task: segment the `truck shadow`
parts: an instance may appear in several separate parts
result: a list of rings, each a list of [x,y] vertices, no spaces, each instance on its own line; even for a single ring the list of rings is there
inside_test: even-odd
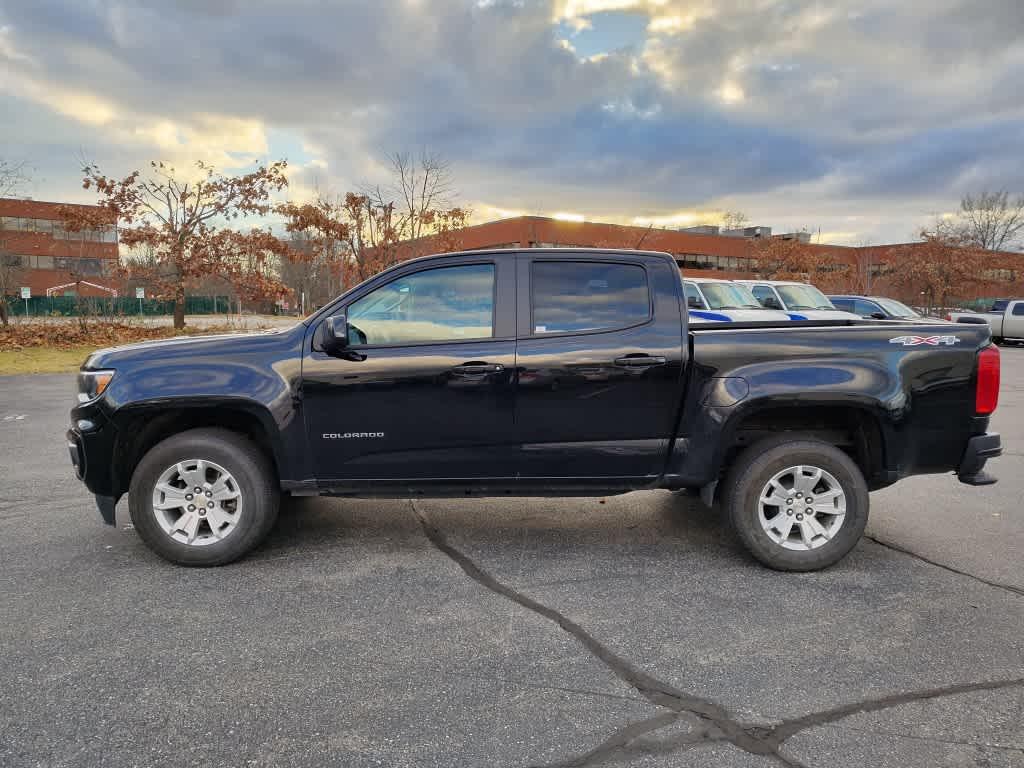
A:
[[[578,554],[589,549],[606,553],[609,547],[631,549],[670,545],[682,552],[718,554],[748,562],[716,508],[709,509],[696,499],[658,490],[604,498],[500,498],[396,500],[313,498],[286,500],[276,526],[256,556],[287,554],[355,544],[385,543],[390,548],[422,548],[427,545],[411,504],[428,512],[432,521],[455,539],[470,547],[499,548],[528,541],[531,547],[552,548],[552,556],[569,549]]]

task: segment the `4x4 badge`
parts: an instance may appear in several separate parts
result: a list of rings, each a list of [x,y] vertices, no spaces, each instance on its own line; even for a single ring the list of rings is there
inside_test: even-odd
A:
[[[894,344],[899,344],[905,346],[914,346],[927,345],[931,346],[946,345],[954,345],[960,342],[960,337],[952,335],[918,336],[909,335],[892,338],[889,343]]]

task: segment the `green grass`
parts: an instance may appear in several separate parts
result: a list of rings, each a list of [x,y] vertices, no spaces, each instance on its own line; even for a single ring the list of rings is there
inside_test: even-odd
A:
[[[8,375],[76,372],[89,354],[96,349],[92,346],[64,350],[41,347],[24,349],[19,351],[0,351],[0,375]]]

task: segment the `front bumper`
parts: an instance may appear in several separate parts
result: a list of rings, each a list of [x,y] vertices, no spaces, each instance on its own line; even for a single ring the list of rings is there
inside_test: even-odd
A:
[[[115,439],[115,429],[96,412],[88,413],[89,418],[83,418],[77,408],[72,414],[72,426],[66,433],[66,441],[70,460],[76,475],[95,496],[100,513],[107,524],[114,525],[114,507],[119,496],[114,487],[114,479],[112,470]]]
[[[984,466],[988,459],[997,457],[1002,454],[1001,439],[999,433],[987,433],[970,438],[957,471],[958,478],[965,484],[977,486],[994,484],[998,480],[984,471]]]

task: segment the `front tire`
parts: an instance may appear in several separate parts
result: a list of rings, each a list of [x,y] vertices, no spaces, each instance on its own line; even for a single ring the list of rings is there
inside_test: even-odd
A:
[[[260,543],[270,531],[277,518],[279,499],[273,467],[267,457],[253,442],[241,435],[224,429],[204,428],[179,433],[157,444],[140,461],[132,477],[129,492],[129,510],[134,527],[147,546],[164,559],[184,566],[214,566],[227,564],[245,555]]]
[[[723,491],[723,509],[741,542],[756,559],[770,568],[786,571],[811,571],[826,568],[841,560],[861,538],[868,519],[869,495],[867,484],[858,466],[848,455],[834,446],[816,439],[781,437],[762,441],[746,449],[737,459],[728,474]]]

